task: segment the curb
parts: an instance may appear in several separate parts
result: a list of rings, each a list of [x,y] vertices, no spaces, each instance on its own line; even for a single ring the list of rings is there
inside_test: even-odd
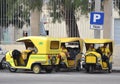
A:
[[[113,67],[112,71],[115,72],[120,72],[120,67]]]

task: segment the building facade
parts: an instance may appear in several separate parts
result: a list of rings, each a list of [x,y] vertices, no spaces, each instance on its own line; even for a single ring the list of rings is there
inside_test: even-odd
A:
[[[48,8],[47,10],[47,5],[45,2],[44,5],[42,9],[42,13],[40,15],[40,19],[39,19],[41,23],[39,25],[40,29],[36,31],[36,30],[33,32],[41,32],[41,33],[44,32],[43,30],[45,30],[46,31],[48,36],[55,37],[67,37],[66,29],[66,25],[64,20],[60,23],[58,22],[54,23],[52,22],[52,18],[50,16]],[[4,28],[0,27],[0,31],[1,43],[15,43],[15,40],[19,38],[28,35],[26,36],[30,36],[32,31],[30,26],[24,25],[22,29],[19,29],[11,25],[6,28]],[[81,39],[82,38],[94,38],[94,30],[90,29],[90,18],[88,14],[88,17],[81,15],[79,20],[77,20],[77,23]],[[120,39],[119,41],[120,36],[119,31],[120,33],[120,21],[119,17],[120,18],[118,13],[118,9],[115,7],[113,7],[112,14],[112,20],[113,18],[112,25],[113,25],[111,34],[110,34],[113,40],[115,40],[115,43],[119,45],[120,43]],[[105,30],[100,30],[101,32],[101,38],[103,38],[103,31]],[[32,18],[33,22],[34,22],[35,18]],[[39,30],[42,30],[42,32],[41,31]],[[42,34],[38,34],[40,35]],[[41,25],[43,26],[40,26]]]

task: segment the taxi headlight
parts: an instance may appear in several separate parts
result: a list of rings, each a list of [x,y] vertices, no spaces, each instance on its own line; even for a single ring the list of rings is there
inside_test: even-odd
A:
[[[85,61],[85,57],[83,57],[82,56],[81,61]]]
[[[97,60],[99,62],[102,60],[100,59],[102,58],[98,57]]]

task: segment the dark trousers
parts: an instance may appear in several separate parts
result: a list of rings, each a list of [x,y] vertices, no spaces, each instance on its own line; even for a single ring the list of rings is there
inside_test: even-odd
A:
[[[109,58],[105,55],[102,56],[102,61],[106,62],[109,69]]]

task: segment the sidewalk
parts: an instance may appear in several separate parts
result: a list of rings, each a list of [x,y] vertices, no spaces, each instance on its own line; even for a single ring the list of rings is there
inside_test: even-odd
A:
[[[112,71],[115,72],[120,72],[120,65],[119,67],[115,66],[113,66]]]

